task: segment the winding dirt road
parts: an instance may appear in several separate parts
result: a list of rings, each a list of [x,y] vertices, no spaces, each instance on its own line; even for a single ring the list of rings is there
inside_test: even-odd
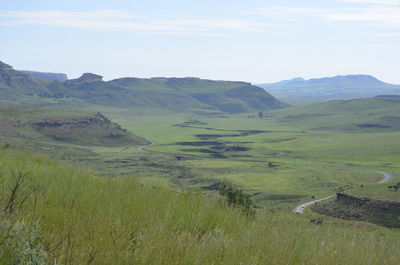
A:
[[[148,147],[156,144],[157,143],[151,140],[152,139],[145,138],[145,139],[148,143],[145,145],[139,146],[137,149],[138,151],[143,152],[149,152],[143,148]]]
[[[390,182],[393,178],[394,177],[390,174],[386,172],[381,171],[363,170],[354,169],[344,168],[333,168],[336,169],[347,170],[360,171],[364,172],[377,173],[384,176],[384,178],[377,183],[380,184],[384,184]],[[308,202],[304,203],[300,205],[296,206],[293,212],[297,214],[303,214],[304,212],[304,208],[308,206],[312,205],[318,202],[330,199],[334,197],[334,195],[330,196],[322,198]]]
[[[385,172],[379,171],[370,171],[373,172],[378,173],[384,176],[384,177],[381,181],[377,182],[380,184],[384,184],[390,182],[393,178],[394,177],[390,174]]]

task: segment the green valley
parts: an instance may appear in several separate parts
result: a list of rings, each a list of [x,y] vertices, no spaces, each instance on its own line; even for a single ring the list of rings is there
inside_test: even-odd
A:
[[[335,200],[325,201],[306,209],[304,215],[293,214],[294,208],[303,203],[341,193],[381,200],[400,201],[400,193],[388,188],[399,182],[400,170],[398,143],[400,135],[400,98],[395,96],[380,96],[366,99],[338,100],[303,106],[290,107],[256,86],[244,82],[214,81],[192,78],[122,78],[104,82],[99,75],[85,74],[78,79],[55,81],[34,78],[2,64],[0,80],[0,191],[0,260],[2,264],[27,264],[27,260],[36,260],[36,264],[323,264],[337,264],[352,260],[352,264],[397,264],[400,238],[398,212],[390,213],[378,223],[379,211],[357,218],[342,221],[338,212],[347,211],[349,206]],[[219,191],[223,182],[238,188],[227,195]],[[240,202],[247,197],[255,214],[247,214]],[[379,184],[383,176],[376,171],[383,171],[393,176],[389,183]]]

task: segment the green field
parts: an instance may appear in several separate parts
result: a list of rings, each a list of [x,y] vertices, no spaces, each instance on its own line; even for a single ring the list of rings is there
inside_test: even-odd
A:
[[[394,193],[387,189],[387,185],[373,185],[381,178],[380,174],[357,171],[357,169],[371,169],[385,171],[395,176],[394,183],[399,173],[399,157],[397,141],[400,133],[395,127],[387,128],[358,128],[352,131],[348,128],[364,121],[365,116],[375,119],[386,116],[397,108],[397,102],[381,99],[332,102],[310,106],[292,108],[264,113],[266,118],[254,118],[255,114],[198,116],[193,114],[180,114],[162,113],[149,110],[139,114],[133,110],[127,110],[106,108],[101,111],[112,120],[136,135],[153,140],[156,144],[147,148],[148,152],[139,152],[138,147],[143,141],[110,145],[83,145],[78,142],[55,141],[47,138],[36,137],[28,130],[22,131],[28,134],[24,137],[5,137],[3,141],[11,141],[15,148],[21,150],[36,150],[60,160],[77,165],[91,168],[105,175],[122,176],[133,174],[139,178],[153,182],[159,182],[185,189],[190,188],[199,188],[205,190],[214,183],[224,180],[228,180],[238,184],[251,193],[258,207],[264,207],[290,212],[298,203],[347,190],[358,191],[362,185],[365,196],[377,196],[381,198],[397,199],[398,193]],[[72,115],[67,112],[54,112],[52,117]],[[9,119],[24,120],[17,114],[9,115]],[[322,128],[321,124],[336,126],[334,129]],[[362,107],[374,103],[367,113]],[[321,115],[311,115],[317,109]],[[304,118],[289,118],[297,115]]]
[[[189,182],[182,182],[194,186],[204,186],[215,180],[228,179],[240,184],[247,190],[253,193],[260,206],[290,210],[296,203],[307,200],[312,197],[319,197],[339,191],[351,189],[355,191],[361,186],[366,187],[379,181],[381,175],[357,171],[357,169],[370,169],[381,170],[392,174],[397,178],[399,171],[398,139],[400,135],[399,131],[393,127],[389,128],[366,128],[358,127],[353,130],[347,129],[365,121],[365,116],[375,119],[389,114],[398,108],[397,103],[389,103],[380,98],[350,102],[334,102],[319,106],[286,109],[267,113],[267,118],[263,119],[248,118],[248,115],[235,115],[216,117],[177,115],[150,115],[139,117],[122,112],[112,112],[106,113],[120,124],[139,135],[154,140],[157,144],[148,148],[153,156],[160,153],[193,156],[175,162],[190,169]],[[380,196],[397,197],[381,185],[371,185],[379,189],[370,188],[373,196],[373,190],[379,192]],[[288,121],[284,119],[291,113],[299,113],[307,118]],[[319,108],[325,114],[324,118],[307,114]],[[375,103],[375,107],[370,108],[366,114],[361,107]],[[339,106],[341,104],[352,105],[347,111]],[[318,128],[320,124],[327,124],[335,128]],[[349,117],[346,116],[358,109],[359,113]]]

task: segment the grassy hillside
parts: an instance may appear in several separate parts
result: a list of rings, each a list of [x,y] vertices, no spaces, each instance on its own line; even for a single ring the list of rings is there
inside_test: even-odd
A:
[[[303,106],[275,112],[273,114],[279,122],[306,129],[331,130],[349,131],[376,132],[398,131],[400,128],[400,97],[390,96],[380,96],[372,98],[348,100],[340,100]]]
[[[98,178],[94,173],[65,166],[40,156],[0,151],[0,204],[2,211],[0,218],[0,264],[12,264],[88,264],[228,264],[354,264],[397,264],[400,258],[398,250],[400,239],[397,232],[371,225],[326,219],[323,225],[316,225],[300,216],[259,211],[254,218],[246,217],[239,209],[231,208],[225,203],[223,198],[204,196],[198,192],[176,192],[164,187],[143,185],[132,178]],[[12,197],[12,191],[18,181],[20,185]]]
[[[17,102],[20,97],[32,97],[35,95],[39,96],[43,96],[49,94],[50,92],[47,86],[50,84],[50,81],[37,79],[33,78],[27,74],[15,70],[10,66],[1,62],[0,63],[0,88],[1,102]]]
[[[132,78],[121,78],[106,82],[98,75],[87,73],[76,79],[63,81],[51,81],[32,78],[31,75],[16,71],[10,66],[0,62],[0,103],[16,105],[31,105],[83,108],[88,108],[84,105],[94,105],[98,108],[111,107],[117,107],[127,109],[148,109],[175,112],[198,113],[212,113],[216,114],[227,113],[242,113],[248,111],[260,111],[280,108],[288,106],[260,88],[244,82],[222,81],[205,80],[197,78],[152,78],[148,79]]]
[[[12,107],[11,106],[0,106],[0,139],[4,142],[11,142],[25,140],[32,142],[67,143],[78,145],[91,146],[121,146],[146,144],[145,140],[123,129],[99,113],[95,113],[66,111],[44,108]]]

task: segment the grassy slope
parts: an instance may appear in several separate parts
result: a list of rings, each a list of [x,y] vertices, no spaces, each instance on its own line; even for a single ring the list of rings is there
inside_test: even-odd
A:
[[[105,117],[98,113],[71,111],[64,111],[55,109],[0,106],[0,137],[1,141],[11,143],[17,147],[27,149],[35,147],[40,148],[59,147],[67,145],[77,148],[87,148],[91,146],[124,146],[133,145],[135,146],[147,143],[144,139],[124,130],[118,125],[110,121]]]
[[[93,173],[68,167],[39,156],[2,151],[0,155],[0,205],[4,207],[11,185],[16,180],[11,177],[20,171],[28,172],[22,189],[35,188],[35,192],[30,196],[21,212],[12,216],[2,215],[0,221],[1,226],[11,225],[18,220],[24,222],[28,228],[40,221],[40,236],[34,240],[27,235],[21,238],[6,238],[6,230],[0,230],[1,235],[6,241],[0,241],[1,264],[11,264],[11,258],[22,254],[21,248],[46,250],[48,259],[59,264],[158,264],[321,264],[397,264],[400,257],[398,251],[400,239],[398,232],[392,231],[375,226],[327,219],[324,225],[316,226],[301,216],[281,214],[260,211],[254,219],[248,219],[238,210],[229,208],[218,197],[204,197],[196,192],[182,192],[178,193],[162,187],[141,185],[132,178],[114,179],[98,178]],[[15,241],[31,243],[27,245],[14,245]]]
[[[365,123],[371,123],[392,126],[392,129],[397,130],[400,128],[400,120],[396,119],[400,110],[400,98],[381,97],[383,98],[375,98],[348,100],[343,100],[333,101],[292,108],[285,110],[274,112],[274,116],[283,124],[289,124],[293,126],[310,129],[321,129],[362,132],[369,132],[367,128],[360,128],[354,125]],[[377,128],[371,128],[369,131],[378,132]],[[391,130],[380,130],[383,132]]]
[[[306,150],[306,146],[312,146],[311,151],[315,151],[318,147],[321,151],[323,157],[340,157],[349,161],[368,161],[375,164],[381,163],[383,166],[394,167],[391,169],[384,169],[396,175],[399,172],[398,167],[398,141],[400,125],[400,98],[381,97],[377,98],[361,99],[345,101],[335,101],[294,108],[286,111],[276,111],[274,114],[279,121],[283,124],[289,124],[297,126],[301,128],[311,128],[316,132],[320,133],[321,138],[325,138],[326,145],[312,145],[311,140],[303,142],[302,150]],[[400,195],[389,190],[386,185],[369,184],[361,188],[353,189],[351,193],[357,195],[368,197],[369,196],[380,199],[400,200]],[[359,124],[369,124],[373,127],[360,127]],[[394,183],[399,180],[395,176]]]
[[[387,185],[369,185],[365,186],[362,188],[350,191],[349,192],[349,193],[358,197],[372,197],[377,199],[386,200],[396,201],[400,201],[400,195],[398,191],[397,192],[392,189],[389,189],[390,184],[385,184]],[[394,181],[397,182],[399,181]]]

